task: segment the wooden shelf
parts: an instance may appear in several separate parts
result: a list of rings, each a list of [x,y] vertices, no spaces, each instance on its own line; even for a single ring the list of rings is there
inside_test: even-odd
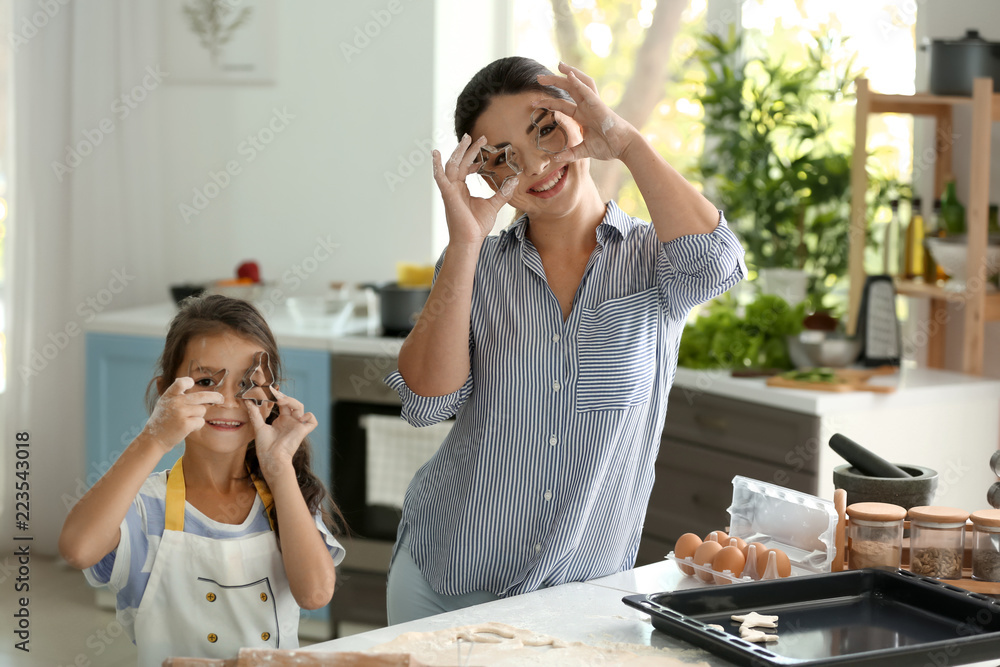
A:
[[[957,96],[939,96],[928,93],[919,93],[912,95],[870,93],[870,113],[904,113],[913,115],[936,116],[940,115],[943,110],[958,106],[968,106],[973,104],[973,97]],[[992,103],[992,118],[993,122],[1000,121],[1000,93],[994,93]]]
[[[952,168],[953,109],[957,106],[970,106],[972,110],[969,196],[966,205],[969,243],[967,261],[968,266],[982,266],[986,255],[989,197],[989,175],[992,123],[1000,120],[1000,94],[993,92],[993,79],[975,78],[972,96],[939,96],[923,93],[912,95],[892,95],[875,93],[869,89],[867,80],[861,77],[857,82],[855,141],[851,170],[851,230],[849,234],[849,275],[848,334],[854,334],[866,275],[864,267],[865,242],[868,226],[866,197],[868,179],[866,167],[867,153],[867,120],[871,113],[904,113],[934,117],[936,126],[935,135],[934,193],[932,198],[940,197]],[[962,303],[962,372],[981,376],[983,369],[985,322],[1000,320],[1000,295],[986,292],[984,281],[970,281],[970,288],[963,292],[954,292],[938,286],[909,281],[897,281],[897,293],[930,300],[930,320],[945,326],[948,322],[947,302]],[[943,369],[945,358],[945,337],[947,327],[934,325],[928,329],[927,366]]]

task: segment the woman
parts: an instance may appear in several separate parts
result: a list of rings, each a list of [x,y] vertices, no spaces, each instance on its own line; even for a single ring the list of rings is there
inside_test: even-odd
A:
[[[434,175],[444,201],[450,238],[422,316],[400,350],[398,371],[385,379],[401,395],[404,419],[418,427],[456,416],[456,424],[436,454],[418,471],[407,491],[388,583],[389,622],[396,623],[565,582],[584,580],[631,568],[636,557],[683,326],[691,307],[723,293],[746,275],[742,248],[717,209],[655,152],[639,132],[602,103],[592,79],[562,62],[559,77],[532,60],[514,57],[497,60],[476,74],[459,97],[456,110],[458,146],[446,163],[434,152]],[[632,174],[650,212],[652,225],[625,215],[613,201],[604,203],[589,173],[590,159],[621,160]],[[498,236],[488,236],[500,208],[508,202],[524,213]],[[496,192],[488,200],[471,196],[464,179],[478,170]]]

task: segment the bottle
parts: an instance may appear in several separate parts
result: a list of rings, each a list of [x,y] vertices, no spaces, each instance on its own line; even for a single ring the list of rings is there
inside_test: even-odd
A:
[[[955,179],[949,175],[944,192],[941,197],[941,228],[949,235],[953,235],[962,234],[966,232],[965,208],[959,201],[957,197]]]
[[[906,230],[903,274],[906,279],[911,280],[923,275],[924,265],[923,243],[924,239],[924,223],[921,212],[922,199],[917,197],[912,200],[911,213],[911,218]]]
[[[899,235],[899,200],[895,198],[890,201],[891,217],[890,222],[886,225],[883,252],[883,273],[887,275],[897,275],[899,272],[898,262],[899,252],[892,252],[898,243]]]
[[[935,284],[939,280],[945,280],[947,277],[940,268],[934,259],[932,254],[927,246],[926,239],[931,238],[943,238],[945,234],[943,228],[942,211],[942,204],[940,200],[935,200],[933,205],[932,214],[929,225],[925,226],[924,235],[926,241],[922,244],[923,256],[923,274],[924,282],[928,284]]]

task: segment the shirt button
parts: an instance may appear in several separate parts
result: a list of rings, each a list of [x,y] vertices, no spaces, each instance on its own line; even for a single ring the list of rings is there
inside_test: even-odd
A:
[[[535,544],[534,547],[535,552],[537,553],[541,551],[541,544]]]
[[[218,639],[217,635],[213,633],[207,634],[207,638],[210,643],[216,643]]]
[[[555,342],[559,342],[561,338],[561,337],[558,333],[554,333],[552,336],[552,341]]]
[[[559,382],[554,382],[552,386],[553,386],[553,390],[557,392],[560,390],[560,386]]]
[[[214,593],[210,592],[206,594],[206,598],[209,602],[213,602],[216,600],[216,596]]]
[[[557,436],[553,434],[553,435],[550,436],[549,440],[549,444],[553,446],[555,446],[556,445],[558,441]]]
[[[261,639],[264,641],[268,641],[271,635],[267,632],[263,632],[261,635]]]
[[[546,490],[543,497],[545,501],[550,501],[552,497],[552,493],[551,490]]]

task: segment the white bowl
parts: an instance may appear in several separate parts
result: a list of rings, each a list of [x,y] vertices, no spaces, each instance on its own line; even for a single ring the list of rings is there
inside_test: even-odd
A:
[[[858,338],[846,338],[823,332],[806,330],[795,336],[786,336],[790,360],[800,370],[818,367],[843,368],[851,365],[858,359],[862,341]]]
[[[298,297],[289,297],[286,301],[289,313],[294,321],[302,326],[336,330],[343,328],[351,316],[353,309],[353,303],[352,299],[329,296],[300,296]]]
[[[967,276],[966,263],[968,249],[966,235],[958,235],[944,238],[932,237],[926,238],[924,242],[928,250],[935,261],[950,277],[948,282],[949,286],[964,289]],[[990,278],[1000,272],[1000,245],[987,245],[985,255],[985,278]]]

